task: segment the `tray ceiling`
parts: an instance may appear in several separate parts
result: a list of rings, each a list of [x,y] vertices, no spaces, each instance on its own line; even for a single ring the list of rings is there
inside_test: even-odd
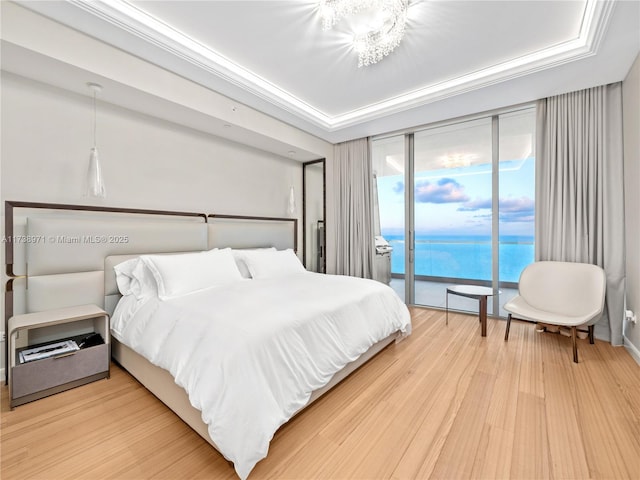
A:
[[[323,31],[315,1],[134,1],[112,0],[105,2],[19,2],[30,8],[320,137],[333,142],[391,131],[442,119],[533,100],[540,97],[623,79],[640,48],[640,11],[639,2],[557,1],[451,1],[410,0],[406,35],[398,48],[378,64],[358,68],[357,56],[349,44],[351,22],[343,20],[331,31]]]

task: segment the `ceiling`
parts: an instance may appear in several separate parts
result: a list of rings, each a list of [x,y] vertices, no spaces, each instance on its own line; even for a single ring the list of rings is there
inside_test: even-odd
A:
[[[106,2],[27,1],[20,4],[135,55],[330,142],[374,135],[534,100],[539,98],[624,79],[640,49],[640,1],[599,2],[592,0],[558,1],[455,1],[410,0],[406,34],[400,46],[380,63],[358,69],[357,56],[350,45],[352,22],[345,18],[333,30],[323,31],[315,0],[219,1],[136,1],[110,0]]]

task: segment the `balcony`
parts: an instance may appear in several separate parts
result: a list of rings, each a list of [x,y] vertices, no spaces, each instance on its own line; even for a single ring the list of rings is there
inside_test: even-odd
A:
[[[444,309],[446,304],[446,288],[455,285],[475,283],[464,279],[456,279],[456,281],[441,281],[415,278],[415,305]],[[449,295],[449,308],[455,310],[472,312],[477,312],[479,303],[475,300],[454,295]],[[499,317],[506,318],[507,312],[501,307],[507,302],[518,294],[517,284],[508,284],[507,287],[500,287],[499,304]],[[398,294],[403,300],[405,297],[405,280],[403,275],[394,274],[392,279],[390,285]],[[493,302],[489,298],[488,307],[488,314],[493,316]],[[489,282],[481,284],[486,286],[490,286]]]
[[[417,236],[415,242],[415,304],[444,309],[446,300],[446,288],[455,285],[478,285],[491,287],[492,263],[492,242],[490,236],[468,236]],[[526,266],[534,261],[534,237],[524,236],[504,235],[500,237],[499,248],[500,267],[499,265],[500,293],[498,300],[498,316],[506,318],[507,312],[501,307],[518,293],[518,280],[521,272]],[[387,240],[392,247],[391,262],[391,286],[404,300],[405,278],[404,235],[387,235]],[[476,312],[478,308],[477,301],[459,296],[449,295],[449,307],[454,310]],[[488,315],[494,315],[494,302],[489,298],[488,307]]]

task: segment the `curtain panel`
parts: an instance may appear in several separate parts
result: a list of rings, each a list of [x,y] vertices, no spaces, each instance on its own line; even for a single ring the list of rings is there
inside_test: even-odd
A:
[[[622,122],[622,90],[620,82],[543,99],[538,102],[537,115],[536,178],[536,260],[570,261],[597,264],[605,270],[607,281],[605,312],[594,328],[598,337],[610,340],[613,345],[622,345],[625,285],[623,159]]]
[[[334,270],[336,274],[355,276],[365,278],[372,278],[375,255],[373,212],[373,181],[372,170],[369,154],[369,140],[365,138],[334,145],[333,179],[334,193],[334,229],[335,261]]]

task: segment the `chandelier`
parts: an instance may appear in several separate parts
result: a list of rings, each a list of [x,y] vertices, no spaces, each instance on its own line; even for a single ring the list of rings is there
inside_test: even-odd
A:
[[[353,40],[353,45],[359,56],[359,67],[375,64],[394,50],[400,43],[404,35],[407,17],[408,0],[320,0],[319,9],[324,29],[329,30],[344,17],[368,12],[371,19],[367,23],[365,31],[355,34]]]

